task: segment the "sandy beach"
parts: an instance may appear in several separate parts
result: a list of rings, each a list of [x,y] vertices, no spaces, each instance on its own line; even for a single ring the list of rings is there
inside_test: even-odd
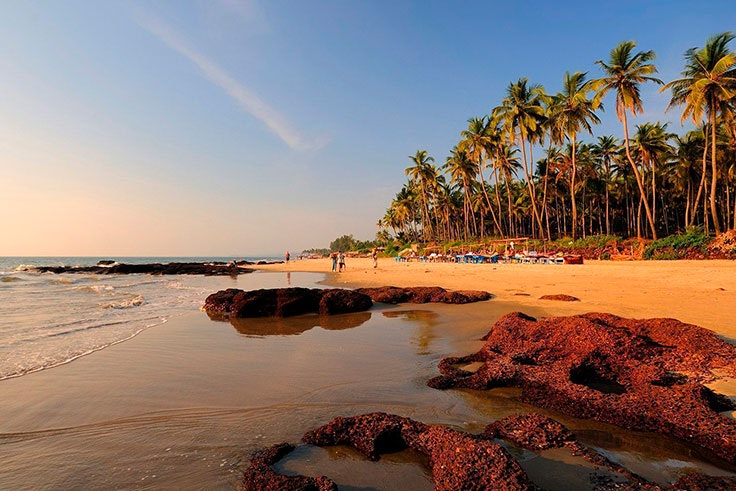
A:
[[[507,303],[542,311],[546,315],[566,315],[588,312],[605,312],[632,318],[668,317],[708,328],[736,343],[736,262],[719,260],[709,261],[633,261],[629,262],[587,261],[582,265],[514,264],[468,264],[416,262],[398,262],[391,258],[380,258],[376,270],[370,258],[347,258],[347,270],[342,273],[331,273],[330,259],[303,260],[257,267],[268,271],[299,271],[322,272],[327,274],[326,285],[346,287],[399,286],[439,286],[453,290],[483,290],[492,293],[496,303]],[[562,294],[576,297],[581,301],[571,302],[540,300],[540,296]]]
[[[733,342],[736,334],[732,320],[736,311],[736,262],[588,262],[581,266],[514,264],[485,265],[400,262],[382,258],[375,270],[370,259],[348,259],[346,273],[330,273],[330,260],[303,260],[258,267],[265,271],[232,278],[205,279],[213,291],[227,286],[246,289],[295,286],[440,286],[450,289],[480,289],[494,294],[494,300],[466,305],[375,305],[370,311],[324,319],[317,316],[272,320],[242,319],[232,323],[211,321],[204,312],[192,311],[126,341],[58,367],[0,382],[0,422],[0,488],[17,489],[62,488],[235,489],[251,452],[284,441],[298,443],[304,432],[337,417],[382,411],[476,433],[492,420],[538,410],[519,401],[517,389],[496,389],[487,393],[462,390],[438,391],[427,386],[427,381],[438,374],[438,363],[446,356],[467,354],[480,348],[480,338],[501,315],[518,310],[537,317],[599,311],[631,317],[673,317],[712,329]],[[712,475],[733,475],[733,469],[713,462],[693,446],[667,436],[618,428],[612,425],[541,410],[569,427],[583,442],[605,450],[619,462],[648,479],[667,484],[688,468]],[[302,448],[283,464],[290,471],[311,475],[328,474],[347,489],[432,489],[431,477],[423,461],[410,453],[398,453],[373,464],[345,448]],[[589,467],[562,464],[557,455],[524,453],[522,465],[546,489],[590,489]],[[577,303],[540,300],[546,294],[566,294],[581,298]],[[736,387],[720,386],[717,391],[736,398]]]

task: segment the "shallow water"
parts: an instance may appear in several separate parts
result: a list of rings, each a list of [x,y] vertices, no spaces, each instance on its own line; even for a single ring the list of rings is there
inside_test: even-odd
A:
[[[436,364],[445,356],[473,351],[482,344],[478,340],[498,317],[515,306],[491,302],[466,306],[376,307],[369,312],[324,318],[316,315],[283,320],[244,319],[234,323],[213,321],[197,310],[149,329],[134,338],[57,367],[0,382],[0,489],[173,489],[234,489],[251,451],[284,441],[297,444],[304,432],[342,416],[381,411],[478,433],[491,421],[507,415],[533,411],[531,407],[517,402],[518,391],[506,389],[482,392],[460,390],[438,391],[426,387],[426,381],[437,373]],[[283,471],[332,476],[343,489],[432,489],[424,458],[411,452],[397,452],[374,463],[343,447],[321,449],[303,445],[280,464]],[[709,473],[726,473],[725,469],[706,464],[690,447],[661,436],[625,431],[606,425],[546,412],[576,431],[580,438],[649,478],[668,483],[684,470],[696,468]],[[589,489],[591,468],[578,461],[570,462],[554,452],[540,455],[509,447],[539,484],[549,489]],[[311,286],[322,277],[317,275],[275,273],[243,276],[237,280],[239,287]],[[200,278],[204,285],[214,287],[232,280]]]

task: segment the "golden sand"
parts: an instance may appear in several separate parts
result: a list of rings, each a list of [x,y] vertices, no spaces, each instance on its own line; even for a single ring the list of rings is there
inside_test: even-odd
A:
[[[439,286],[452,290],[483,290],[492,293],[497,301],[519,304],[521,311],[526,307],[542,310],[550,315],[567,315],[588,312],[606,312],[626,317],[641,318],[669,317],[708,328],[731,340],[736,340],[736,261],[717,260],[705,261],[637,261],[633,262],[587,261],[582,265],[526,264],[471,264],[408,262],[397,262],[391,258],[380,258],[378,268],[374,269],[371,258],[348,258],[346,272],[332,273],[330,259],[299,260],[288,263],[259,266],[263,270],[323,272],[329,274],[326,283],[332,286],[360,287],[383,286]],[[556,294],[570,295],[579,298],[578,302],[541,301],[540,296]]]

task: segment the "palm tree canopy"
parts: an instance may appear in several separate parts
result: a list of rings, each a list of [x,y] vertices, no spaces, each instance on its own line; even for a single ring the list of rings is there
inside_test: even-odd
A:
[[[696,124],[702,121],[704,113],[710,114],[729,111],[727,107],[723,102],[733,100],[736,96],[736,53],[729,50],[728,45],[735,37],[733,33],[727,32],[710,37],[703,49],[693,48],[686,51],[685,58],[686,62],[682,77],[669,83],[662,87],[661,92],[668,89],[672,90],[672,97],[667,109],[675,105],[684,105],[681,123],[689,118]]]
[[[634,53],[636,45],[635,41],[624,41],[611,50],[608,63],[601,60],[595,61],[607,75],[594,81],[592,85],[598,92],[599,99],[606,95],[608,91],[612,90],[616,91],[616,110],[619,120],[623,121],[624,110],[628,110],[635,115],[643,111],[639,85],[648,81],[662,85],[663,83],[660,79],[650,76],[657,72],[655,65],[651,62],[657,57],[653,50]]]
[[[518,130],[522,139],[537,133],[545,119],[545,113],[543,105],[548,99],[543,87],[537,84],[529,84],[527,78],[523,77],[515,83],[511,83],[507,89],[507,96],[502,100],[501,105],[492,110],[492,120],[501,122],[504,130],[509,136],[511,141],[518,142],[516,134]]]
[[[572,74],[566,72],[563,82],[563,91],[553,97],[549,108],[550,118],[554,123],[551,134],[554,141],[561,143],[564,136],[570,136],[583,129],[592,134],[592,124],[599,124],[600,120],[594,111],[599,107],[599,101],[595,99],[589,99],[587,94],[592,90],[592,84],[585,81],[586,73],[578,72]]]

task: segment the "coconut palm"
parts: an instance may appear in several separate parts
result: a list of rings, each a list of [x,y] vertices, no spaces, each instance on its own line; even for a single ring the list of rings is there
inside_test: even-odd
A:
[[[563,91],[554,96],[549,111],[554,122],[552,132],[552,139],[560,140],[565,137],[569,140],[571,149],[570,194],[572,214],[572,240],[576,239],[577,217],[577,208],[575,196],[577,172],[576,152],[577,148],[577,135],[580,130],[585,130],[592,135],[592,129],[591,124],[599,124],[600,120],[595,113],[599,105],[599,99],[588,99],[588,93],[592,90],[590,84],[586,83],[586,74],[581,72],[572,73],[566,72],[563,82]]]
[[[432,162],[434,162],[434,158],[428,155],[427,150],[418,150],[414,156],[409,156],[414,165],[405,169],[405,174],[410,177],[411,181],[419,187],[422,205],[421,209],[423,230],[428,228],[430,236],[432,231],[431,221],[429,217],[429,200],[430,184],[435,174],[432,169]]]
[[[736,53],[729,50],[728,45],[735,37],[730,31],[710,37],[702,49],[692,48],[685,53],[685,69],[682,73],[683,78],[675,80],[665,85],[662,90],[671,89],[672,97],[668,108],[674,105],[684,105],[681,122],[689,118],[697,124],[704,120],[710,123],[711,150],[711,182],[710,205],[712,219],[717,233],[721,232],[720,222],[717,211],[716,196],[718,173],[716,143],[717,125],[719,117],[725,122],[732,122],[734,118],[733,102],[736,97]]]
[[[461,134],[462,139],[458,146],[460,150],[465,152],[470,159],[477,164],[478,169],[481,182],[481,188],[487,204],[488,209],[491,213],[494,224],[499,234],[503,237],[503,232],[487,193],[483,172],[488,154],[489,150],[493,145],[495,136],[488,118],[472,118],[468,120],[468,126],[467,130],[463,130]]]
[[[651,63],[656,57],[654,51],[642,51],[634,53],[636,43],[632,41],[624,41],[611,50],[608,63],[601,60],[595,62],[604,70],[605,76],[595,81],[594,85],[598,90],[598,99],[603,97],[612,89],[616,94],[616,111],[618,119],[622,122],[624,133],[624,146],[627,159],[632,168],[643,203],[653,238],[657,238],[655,223],[646,196],[643,179],[631,154],[628,129],[628,111],[633,115],[637,115],[643,111],[642,102],[640,94],[640,85],[647,82],[662,84],[662,81],[650,75],[657,72],[655,65]]]
[[[645,123],[636,126],[636,131],[632,140],[633,143],[632,150],[639,155],[644,168],[650,168],[652,199],[652,216],[657,224],[656,202],[657,200],[657,166],[665,161],[668,153],[672,152],[672,148],[666,141],[674,135],[666,132],[668,124],[654,123]]]
[[[608,135],[598,137],[597,142],[593,146],[592,151],[593,155],[602,165],[604,170],[603,179],[605,183],[605,217],[606,235],[611,235],[610,218],[610,187],[612,178],[611,167],[612,161],[617,158],[621,148],[616,137]]]
[[[478,166],[468,157],[466,153],[461,151],[456,145],[452,151],[450,156],[447,157],[446,162],[443,168],[447,170],[449,174],[451,182],[459,186],[463,192],[464,239],[467,240],[470,234],[470,218],[473,217],[473,229],[476,229],[474,216],[472,213],[471,199],[472,183],[478,173]]]
[[[527,156],[526,144],[535,140],[538,136],[543,124],[545,117],[544,103],[548,98],[542,86],[537,84],[530,85],[527,78],[521,78],[515,83],[508,85],[506,97],[502,100],[501,105],[495,108],[492,113],[493,120],[501,123],[504,131],[508,136],[509,141],[521,148],[523,165],[533,217],[533,229],[538,228],[540,235],[543,230],[542,220],[536,202],[536,191]]]

